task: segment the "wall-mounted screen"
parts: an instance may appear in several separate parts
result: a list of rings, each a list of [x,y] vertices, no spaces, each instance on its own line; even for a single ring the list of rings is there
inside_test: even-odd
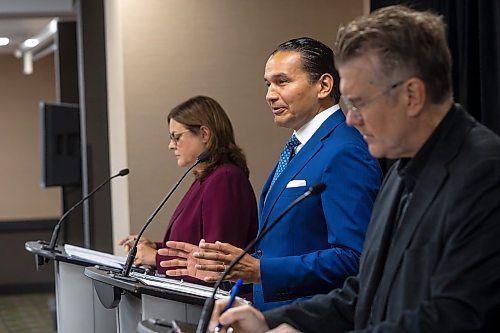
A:
[[[81,166],[80,125],[79,106],[75,104],[40,102],[40,108],[41,130],[41,187],[58,186],[81,185]]]

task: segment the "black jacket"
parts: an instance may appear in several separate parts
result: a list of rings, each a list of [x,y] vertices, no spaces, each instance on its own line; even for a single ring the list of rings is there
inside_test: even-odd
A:
[[[500,326],[500,138],[476,121],[456,104],[447,116],[450,125],[433,147],[416,183],[408,210],[392,238],[393,216],[399,199],[402,182],[397,172],[398,163],[391,168],[376,200],[361,259],[359,275],[347,279],[343,287],[305,302],[299,302],[264,313],[271,328],[285,321],[304,332],[343,332],[353,330],[359,332],[497,332]]]

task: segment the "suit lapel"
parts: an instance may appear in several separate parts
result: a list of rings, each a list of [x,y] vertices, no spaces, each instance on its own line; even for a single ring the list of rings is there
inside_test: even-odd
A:
[[[259,232],[267,224],[269,215],[285,188],[289,181],[293,179],[304,167],[313,156],[320,150],[323,145],[320,141],[310,145],[311,141],[310,139],[307,143],[290,162],[269,191],[264,203],[264,209],[262,213],[262,221]],[[313,184],[306,184],[309,186]]]
[[[269,186],[273,177],[276,167],[273,170],[267,180],[262,192],[260,200],[261,214],[260,219],[259,232],[263,229],[268,222],[269,215],[284,190],[289,181],[293,179],[306,165],[312,157],[316,155],[318,151],[322,150],[323,145],[322,141],[331,134],[334,130],[345,118],[341,110],[338,110],[327,119],[323,123],[320,127],[291,161],[276,181],[270,190]],[[311,186],[314,184],[307,184],[307,186]]]
[[[464,138],[466,134],[473,126],[473,122],[457,122],[458,118],[463,116],[463,112],[459,113],[457,112],[454,116],[453,123],[449,126],[449,130],[443,134],[430,156],[428,162],[423,169],[413,193],[413,198],[409,205],[403,221],[393,237],[392,242],[387,259],[383,282],[380,286],[380,308],[377,314],[376,322],[380,321],[384,317],[389,294],[397,272],[402,261],[405,251],[408,247],[418,226],[422,221],[424,215],[435,198],[437,196],[448,176],[448,171],[446,166],[457,154]]]
[[[359,309],[366,309],[358,312],[357,321],[367,323],[369,318],[375,295],[379,287],[383,275],[391,240],[394,216],[397,210],[398,203],[398,199],[402,190],[402,181],[396,170],[400,162],[396,162],[386,177],[379,193],[373,209],[372,219],[369,224],[363,253],[360,264],[361,274],[366,278],[365,288],[360,296],[359,305]]]
[[[374,322],[379,322],[384,316],[389,294],[396,274],[403,258],[406,249],[409,245],[417,227],[420,223],[430,204],[434,199],[446,178],[447,173],[444,168],[436,168],[436,165],[431,171],[421,175],[422,179],[414,190],[412,200],[409,204],[407,211],[403,220],[393,236],[385,264],[384,276],[380,285],[378,297],[380,301],[380,306],[377,312],[377,317]],[[399,202],[398,198],[394,201]],[[394,224],[390,223],[391,227]]]
[[[393,219],[397,209],[398,200],[400,193],[402,190],[402,182],[396,171],[399,161],[394,164],[391,172],[387,176],[378,195],[377,200],[374,205],[372,216],[373,220],[369,223],[367,234],[367,238],[364,247],[368,252],[372,248],[378,248],[384,246],[384,239],[388,236],[383,236],[388,233],[389,238],[392,231],[393,224],[390,223]]]

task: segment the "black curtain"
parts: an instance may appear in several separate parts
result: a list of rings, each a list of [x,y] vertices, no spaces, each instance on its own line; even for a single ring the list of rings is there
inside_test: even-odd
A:
[[[479,121],[500,135],[500,1],[496,0],[425,0],[403,1],[371,0],[371,10],[395,4],[404,4],[412,8],[422,10],[430,10],[443,16],[447,26],[447,36],[453,60],[453,85],[455,101],[460,103]]]

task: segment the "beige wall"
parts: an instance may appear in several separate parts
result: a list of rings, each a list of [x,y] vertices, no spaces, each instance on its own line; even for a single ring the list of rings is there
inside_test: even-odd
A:
[[[42,100],[54,101],[55,97],[55,85],[54,62],[53,56],[48,56],[34,63],[34,72],[31,76],[22,74],[22,61],[11,55],[0,55],[0,154],[1,158],[0,169],[0,220],[35,219],[53,218],[60,215],[60,188],[41,189],[40,184],[40,150],[39,103]]]
[[[276,128],[264,99],[266,88],[263,81],[263,69],[269,53],[281,42],[294,37],[308,36],[316,38],[332,47],[338,26],[363,13],[367,0],[346,1],[318,0],[314,1],[292,0],[207,0],[203,1],[187,0],[110,0],[106,3],[108,85],[110,129],[111,173],[127,165],[131,170],[128,180],[114,182],[113,188],[113,226],[115,240],[129,231],[136,233],[152,211],[182,172],[176,165],[175,160],[168,149],[168,131],[164,117],[172,107],[189,97],[200,94],[210,95],[220,102],[233,122],[238,142],[246,153],[251,173],[251,178],[257,197],[289,134],[289,130]],[[191,175],[154,222],[147,235],[156,240],[161,239],[170,215],[192,180]]]

